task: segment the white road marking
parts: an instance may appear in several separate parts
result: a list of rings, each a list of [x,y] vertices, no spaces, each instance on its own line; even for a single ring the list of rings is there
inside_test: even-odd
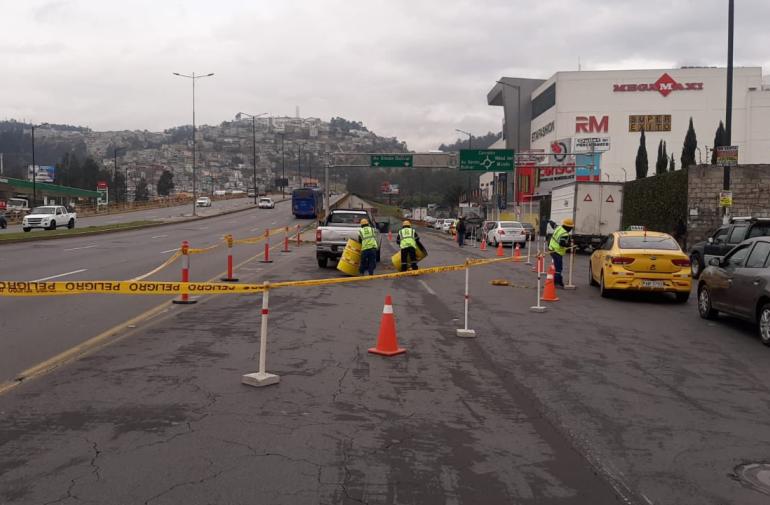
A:
[[[202,230],[206,230],[210,227],[200,227],[199,230],[204,231]]]
[[[92,248],[97,246],[97,244],[94,244],[86,246],[71,248],[64,249],[61,251],[74,251],[79,250]]]
[[[269,224],[274,225],[277,223],[277,222],[278,221],[274,221]]]
[[[169,236],[167,235],[155,235],[157,236],[152,236],[151,239],[165,238]]]
[[[430,287],[425,281],[420,279],[419,282],[431,295],[436,296],[437,293],[431,288]]]
[[[175,248],[173,249],[172,249],[160,252],[160,254],[165,254],[179,250],[179,248]]]
[[[87,271],[87,269],[80,269],[73,271],[69,272],[38,279],[31,282],[41,282],[53,279],[71,275]]]

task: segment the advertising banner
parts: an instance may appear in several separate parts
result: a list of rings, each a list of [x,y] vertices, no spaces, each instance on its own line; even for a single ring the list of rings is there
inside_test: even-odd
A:
[[[716,149],[717,150],[716,159],[717,165],[723,166],[736,166],[738,163],[738,146],[717,146]]]
[[[33,166],[29,164],[28,169],[28,180],[33,181],[33,173],[35,174],[34,178],[35,182],[48,183],[53,183],[55,178],[55,166],[44,166],[36,165],[33,171]]]
[[[594,152],[605,152],[610,150],[610,137],[606,136],[599,137],[589,137],[575,138],[573,152],[582,154]]]

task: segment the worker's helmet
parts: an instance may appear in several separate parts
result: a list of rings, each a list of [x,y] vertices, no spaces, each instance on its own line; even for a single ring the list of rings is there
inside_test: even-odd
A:
[[[574,227],[574,222],[572,218],[565,218],[562,223],[563,226],[572,227]]]
[[[362,226],[369,225],[369,222],[367,218],[362,218],[360,221],[360,225]]]
[[[411,222],[409,220],[405,220],[404,222],[403,220],[402,226],[407,227],[411,227]]]

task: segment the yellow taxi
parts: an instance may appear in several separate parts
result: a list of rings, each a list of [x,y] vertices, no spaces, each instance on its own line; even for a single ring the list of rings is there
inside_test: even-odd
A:
[[[692,275],[689,258],[669,234],[640,230],[613,232],[599,248],[592,253],[589,265],[589,278],[591,286],[599,286],[602,297],[608,297],[615,291],[674,292],[677,302],[683,303],[688,300],[691,289]]]

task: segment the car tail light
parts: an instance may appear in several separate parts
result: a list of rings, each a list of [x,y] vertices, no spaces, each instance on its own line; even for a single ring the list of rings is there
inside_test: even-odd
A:
[[[617,265],[628,265],[634,262],[635,260],[634,258],[630,257],[625,257],[619,256],[621,257],[613,257],[611,260],[612,264]]]
[[[316,241],[319,242],[322,240],[322,232],[319,228],[319,230],[316,230]]]
[[[673,259],[672,262],[675,266],[682,267],[689,267],[691,264],[689,260],[690,259]]]
[[[501,229],[500,231],[499,229],[499,235],[505,235],[505,231]]]

